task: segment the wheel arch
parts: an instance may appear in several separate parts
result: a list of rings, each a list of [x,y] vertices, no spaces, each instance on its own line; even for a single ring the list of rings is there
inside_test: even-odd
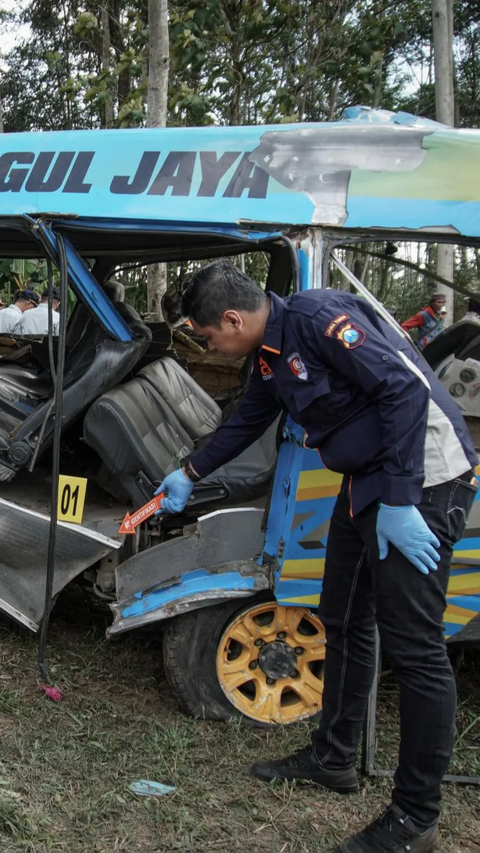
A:
[[[114,622],[107,630],[107,636],[125,632],[144,625],[169,619],[191,611],[213,606],[221,602],[236,601],[253,596],[260,591],[269,590],[271,586],[268,576],[254,561],[237,564],[229,564],[218,567],[213,571],[203,568],[188,572],[166,584],[161,582],[147,590],[136,593],[119,602],[110,605],[114,615]]]

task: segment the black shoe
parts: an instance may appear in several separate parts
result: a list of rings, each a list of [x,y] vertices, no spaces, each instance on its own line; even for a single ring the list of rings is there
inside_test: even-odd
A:
[[[352,836],[327,853],[428,853],[432,850],[438,839],[438,824],[436,823],[426,830],[421,831],[415,825],[411,819],[396,806],[392,805],[379,817],[358,834]]]
[[[268,761],[257,761],[250,769],[251,774],[262,781],[269,782],[275,779],[288,780],[306,780],[314,782],[333,791],[344,794],[357,792],[358,788],[357,775],[354,766],[343,770],[330,770],[322,768],[319,764],[312,746],[308,746],[280,760]]]

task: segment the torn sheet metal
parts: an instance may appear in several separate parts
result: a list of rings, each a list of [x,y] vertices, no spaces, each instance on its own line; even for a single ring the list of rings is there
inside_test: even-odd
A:
[[[212,512],[200,518],[185,535],[141,552],[122,563],[116,570],[116,580],[117,600],[123,600],[137,592],[148,589],[160,582],[166,582],[199,568],[207,567],[210,571],[214,571],[215,567],[227,564],[254,561],[263,550],[264,534],[262,526],[265,511],[255,508],[236,508]]]
[[[117,603],[110,605],[114,615],[114,622],[107,630],[107,636],[123,632],[153,622],[168,619],[190,610],[218,603],[222,600],[229,600],[253,595],[258,591],[268,589],[270,584],[267,576],[256,564],[252,564],[234,567],[230,565],[213,573],[204,568],[189,572],[167,584],[160,584],[143,592],[139,592]]]
[[[0,498],[0,610],[35,632],[38,628],[44,611],[45,584],[50,521],[50,517]],[[122,543],[79,525],[59,522],[57,528],[56,561],[53,591],[54,596],[84,570],[115,549],[120,548]]]

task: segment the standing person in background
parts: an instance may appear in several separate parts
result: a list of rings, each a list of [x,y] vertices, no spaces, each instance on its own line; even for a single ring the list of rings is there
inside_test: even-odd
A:
[[[409,333],[414,329],[417,329],[417,346],[421,351],[436,337],[444,330],[444,315],[441,309],[445,307],[445,295],[440,293],[434,293],[431,297],[428,305],[401,324],[402,328]]]
[[[59,335],[59,315],[57,310],[60,304],[60,293],[56,287],[48,288],[42,293],[39,306],[36,311],[24,315],[21,322],[21,329],[20,334],[27,336],[30,335],[48,335],[48,314],[49,310],[48,299],[50,290],[51,290],[52,308],[52,329],[54,337]]]
[[[39,301],[39,296],[34,290],[26,289],[17,292],[11,305],[0,312],[0,334],[7,335],[17,335],[22,334],[21,327],[24,314],[31,309],[37,308]]]

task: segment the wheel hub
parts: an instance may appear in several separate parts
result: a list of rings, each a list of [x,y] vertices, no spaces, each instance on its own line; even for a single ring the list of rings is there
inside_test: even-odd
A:
[[[285,642],[276,640],[262,646],[258,659],[259,666],[267,677],[275,680],[290,677],[295,673],[297,659],[293,648]]]

